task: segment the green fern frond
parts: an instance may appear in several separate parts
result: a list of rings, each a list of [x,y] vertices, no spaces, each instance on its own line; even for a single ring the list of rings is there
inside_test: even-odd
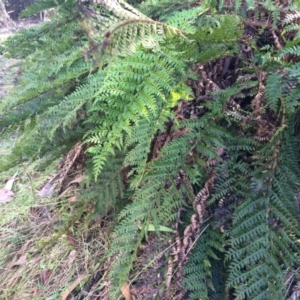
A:
[[[108,43],[105,47],[105,51],[111,55],[129,55],[135,52],[136,45],[140,44],[144,47],[149,48],[158,48],[157,41],[161,37],[159,36],[166,37],[180,36],[184,37],[185,32],[167,24],[154,21],[146,19],[134,19],[132,20],[128,20],[118,23],[116,27],[111,28]]]
[[[87,166],[85,179],[82,185],[83,187],[78,198],[97,202],[96,203],[96,209],[98,214],[104,216],[111,210],[117,209],[117,206],[123,198],[125,194],[125,188],[122,176],[122,168],[124,160],[124,153],[117,152],[115,156],[111,156],[109,160],[105,165],[101,174],[96,183],[93,179],[92,171],[93,167],[90,164]]]
[[[58,3],[58,1],[50,1],[38,0],[26,7],[24,11],[23,10],[20,16],[23,17],[28,17],[38,13],[41,11],[51,8],[57,7]],[[59,4],[63,4],[63,1],[59,1]]]
[[[268,103],[269,108],[275,112],[276,112],[279,107],[279,99],[282,97],[283,93],[281,86],[281,75],[275,73],[268,76],[266,85],[265,94]]]
[[[253,192],[249,194],[244,203],[238,207],[234,215],[233,227],[229,232],[232,248],[228,254],[228,259],[231,260],[230,268],[229,285],[236,288],[236,297],[243,299],[248,296],[254,299],[262,299],[272,296],[273,299],[283,299],[285,291],[282,265],[289,266],[296,258],[293,253],[299,248],[295,240],[295,236],[299,236],[298,225],[298,221],[295,213],[292,215],[296,207],[294,196],[296,188],[295,184],[295,180],[299,171],[297,168],[292,167],[297,173],[293,173],[290,168],[286,168],[286,164],[290,165],[294,164],[293,159],[297,159],[293,150],[288,150],[289,153],[293,152],[292,157],[288,159],[285,153],[288,147],[286,142],[291,143],[294,138],[290,135],[290,132],[286,132],[282,137],[283,141],[282,156],[275,171],[264,172],[262,167],[259,167],[255,173],[259,176],[261,184],[257,181],[252,184],[251,188]],[[271,142],[259,151],[260,155],[265,157],[264,159],[270,155],[274,156],[274,144]],[[258,163],[261,164],[264,160],[259,158]],[[259,284],[257,278],[260,278],[261,282]]]
[[[114,148],[122,149],[125,136],[131,136],[133,128],[137,125],[142,118],[149,119],[150,114],[157,118],[159,112],[159,108],[163,103],[167,103],[170,94],[172,90],[172,85],[176,85],[176,80],[180,79],[181,65],[169,57],[163,55],[147,54],[140,52],[125,59],[119,60],[111,64],[107,71],[106,76],[100,89],[96,94],[94,103],[90,111],[96,116],[101,116],[97,123],[97,127],[89,131],[86,135],[86,141],[95,144],[87,149],[94,157],[93,159],[95,167],[95,178],[99,175],[108,153],[114,153]],[[95,116],[89,120],[96,120]]]
[[[285,25],[284,32],[282,33],[296,32],[296,34],[293,40],[293,42],[297,43],[299,41],[300,35],[300,25],[298,24],[290,24],[286,26]]]
[[[10,57],[19,58],[24,58],[32,54],[39,56],[38,62],[43,61],[43,58],[51,54],[52,56],[62,54],[62,52],[67,53],[69,49],[73,46],[77,48],[82,45],[83,41],[79,38],[82,36],[82,31],[76,20],[70,20],[66,17],[60,21],[59,27],[55,20],[41,24],[37,26],[22,30],[16,34],[8,38],[6,42],[6,48],[9,49],[9,53]],[[37,62],[31,58],[30,62],[32,63]],[[37,49],[39,53],[36,53]]]
[[[183,147],[189,147],[189,144],[184,140],[177,139],[167,145],[165,150],[168,155],[161,154],[160,158],[148,164],[146,173],[140,183],[140,187],[135,189],[133,196],[133,203],[127,206],[119,215],[120,223],[116,228],[114,242],[111,247],[111,255],[121,254],[115,258],[115,262],[110,271],[110,275],[116,288],[126,282],[136,256],[136,252],[147,232],[148,225],[152,224],[157,231],[160,225],[166,225],[176,220],[177,211],[180,204],[184,204],[181,192],[177,188],[173,182],[176,175],[179,171],[186,157]],[[133,243],[127,243],[130,238],[134,237]],[[172,158],[168,157],[171,152]]]
[[[282,57],[286,55],[289,54],[297,56],[300,56],[300,46],[292,46],[294,47],[290,47],[282,49],[282,50],[280,54],[281,58]]]
[[[165,0],[160,1],[156,0],[145,0],[147,1],[143,1],[141,5],[139,5],[139,9],[143,12],[148,16],[155,19],[159,19],[160,21],[164,22],[169,18],[176,14],[177,12],[181,11],[186,10],[192,7],[196,1],[191,1],[184,3],[181,2],[183,1]]]
[[[224,276],[225,276],[224,270],[220,269],[215,274],[212,270],[212,266],[215,266],[218,259],[218,256],[224,252],[222,245],[224,241],[222,235],[216,232],[209,227],[199,238],[195,247],[192,252],[192,255],[188,263],[184,268],[184,278],[182,283],[183,287],[187,292],[187,299],[213,299],[217,295],[220,299],[225,296]],[[222,283],[215,286],[214,283],[218,282],[218,281]]]
[[[184,32],[191,34],[195,33],[197,28],[195,20],[197,19],[198,15],[205,12],[206,11],[202,5],[200,5],[200,6],[177,12],[170,17],[166,19],[166,23],[172,26],[172,27],[179,28]]]
[[[99,72],[93,75],[92,75],[87,78],[87,83],[78,87],[77,89],[68,96],[66,96],[64,100],[60,101],[58,105],[49,108],[45,115],[45,116],[49,116],[54,120],[56,120],[55,125],[51,127],[50,133],[50,137],[54,136],[56,131],[62,128],[71,128],[78,123],[78,113],[83,107],[87,102],[91,101],[101,86],[104,79],[104,72]],[[83,116],[81,116],[81,120],[85,118],[85,113],[86,112],[82,111]]]
[[[114,285],[110,291],[111,297],[117,298],[120,294],[119,286],[126,282],[134,261],[136,259],[137,251],[146,233],[146,228],[149,221],[147,218],[148,216],[148,212],[153,208],[152,202],[149,197],[148,199],[142,202],[135,202],[128,206],[123,210],[122,219],[120,216],[120,222],[113,235],[111,249],[109,255],[114,257],[114,262],[110,270],[110,279]]]
[[[124,1],[117,2],[111,1],[106,1],[101,4],[100,9],[95,7],[92,13],[83,7],[81,8],[84,18],[81,24],[84,31],[88,33],[90,48],[86,53],[86,58],[92,53],[96,67],[100,62],[100,67],[104,65],[106,61],[113,57],[122,55],[125,56],[135,53],[137,46],[158,50],[159,46],[158,41],[167,38],[178,36],[185,39],[185,32],[177,28],[164,23],[152,20],[135,9]],[[103,14],[103,8],[105,11]]]
[[[238,16],[226,15],[216,15],[212,16],[204,16],[200,17],[199,25],[198,29],[196,33],[192,35],[199,43],[214,43],[217,41],[220,42],[222,41],[225,42],[230,42],[235,41],[241,37],[243,28],[241,20]]]

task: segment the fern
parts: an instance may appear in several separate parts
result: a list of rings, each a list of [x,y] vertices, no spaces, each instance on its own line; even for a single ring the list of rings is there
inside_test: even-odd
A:
[[[198,59],[200,62],[204,62],[215,59],[222,56],[226,54],[231,56],[234,52],[238,52],[234,45],[236,40],[242,33],[241,29],[242,29],[239,17],[233,17],[229,15],[223,15],[219,16],[205,16],[201,17],[196,21],[199,29],[191,36],[197,40],[201,50],[199,54]],[[226,27],[226,31],[224,30]]]
[[[146,232],[146,228],[149,221],[147,218],[147,212],[152,209],[152,203],[148,197],[148,201],[144,201],[143,203],[135,202],[125,208],[122,214],[125,218],[120,221],[118,229],[117,227],[113,235],[112,234],[113,241],[109,255],[114,256],[114,263],[110,271],[110,278],[114,285],[113,289],[111,291],[111,297],[116,298],[119,293],[119,284],[126,282],[127,278],[137,254],[138,247],[139,247]]]
[[[184,10],[178,12],[165,20],[165,21],[173,27],[180,28],[185,32],[191,34],[195,33],[197,27],[195,25],[195,19],[197,19],[198,15],[205,12],[205,10],[203,6],[199,6],[192,9]]]
[[[89,14],[81,23],[81,27],[89,36],[90,49],[86,53],[87,58],[91,53],[96,65],[101,64],[100,67],[104,64],[106,60],[110,60],[112,56],[124,56],[134,54],[138,45],[140,46],[152,49],[154,48],[159,49],[159,45],[158,41],[166,37],[179,36],[184,38],[185,34],[182,30],[168,25],[164,23],[152,20],[121,0],[119,4],[107,2],[103,2],[99,9],[95,11],[92,18],[90,18],[90,12],[83,9],[83,15]]]
[[[47,1],[39,0],[34,3],[30,5],[21,13],[21,17],[26,17],[31,16],[40,12],[41,11],[46,10],[50,8],[55,8],[58,4],[63,4],[63,1],[59,1],[59,2],[54,0],[52,1]],[[66,2],[65,0],[64,2]],[[61,7],[62,9],[62,6]]]
[[[282,93],[281,82],[281,76],[278,74],[273,74],[268,77],[266,87],[265,94],[268,101],[268,105],[270,108],[272,110],[276,112],[279,106],[279,99],[281,98],[283,91]]]
[[[149,16],[154,19],[159,19],[160,21],[164,21],[168,18],[175,14],[179,11],[183,10],[187,11],[196,1],[191,1],[184,3],[181,1],[165,0],[161,1],[153,0],[148,0],[143,2],[140,6],[139,4],[139,9],[144,12],[148,16]]]
[[[125,183],[123,180],[122,171],[122,167],[124,160],[124,153],[118,153],[113,157],[111,157],[104,167],[103,171],[100,176],[96,182],[93,179],[93,168],[91,164],[88,165],[86,169],[86,179],[83,183],[79,198],[87,200],[96,201],[96,209],[97,213],[101,216],[105,216],[111,209],[116,209],[118,205],[125,196]]]
[[[255,191],[253,195],[247,197],[244,203],[237,208],[234,218],[233,227],[229,233],[231,237],[232,250],[229,251],[228,257],[232,262],[230,268],[229,284],[236,287],[236,297],[241,298],[250,297],[254,299],[263,299],[271,295],[275,299],[283,299],[285,291],[284,287],[283,274],[280,270],[282,264],[286,266],[296,259],[293,253],[297,248],[294,238],[295,234],[299,235],[297,228],[297,220],[296,215],[292,216],[291,213],[295,211],[294,192],[296,187],[294,186],[293,181],[297,175],[293,173],[292,169],[297,172],[299,171],[291,166],[294,164],[295,155],[288,159],[285,153],[285,145],[281,152],[282,158],[274,158],[274,140],[258,151],[261,157],[273,157],[269,162],[273,166],[270,171],[266,172],[260,165],[254,173],[263,183],[258,186],[257,181],[251,188]],[[293,138],[287,131],[281,138],[291,143]],[[257,276],[262,280],[258,283]],[[262,158],[257,163],[262,163]],[[289,233],[292,228],[294,233]],[[284,165],[280,166],[283,161]],[[265,174],[262,178],[261,174]],[[242,271],[246,268],[246,272]]]
[[[147,167],[147,171],[143,177],[143,181],[140,182],[141,188],[137,189],[133,195],[133,203],[129,205],[119,214],[120,222],[115,231],[114,242],[111,247],[111,255],[119,254],[116,259],[110,271],[110,277],[117,287],[125,282],[133,265],[137,250],[145,236],[147,236],[147,229],[150,223],[157,229],[162,225],[167,225],[175,220],[178,207],[183,201],[181,193],[172,182],[184,161],[185,157],[182,153],[186,153],[183,147],[188,147],[188,142],[178,139],[166,147],[166,151],[172,154],[172,158],[163,155],[161,159],[155,161]],[[134,243],[128,244],[128,239],[132,239],[134,237]],[[155,169],[155,176],[152,175]],[[175,163],[176,169],[173,168]]]
[[[88,120],[98,126],[90,131],[86,134],[86,142],[91,142],[95,145],[90,147],[88,151],[93,154],[94,168],[95,178],[99,175],[106,158],[109,153],[114,153],[114,149],[123,149],[125,136],[131,135],[134,125],[139,123],[142,118],[148,119],[150,114],[157,118],[158,113],[158,109],[163,103],[167,101],[167,96],[172,92],[172,85],[176,84],[176,78],[182,71],[182,66],[170,57],[163,56],[159,56],[152,54],[137,53],[136,55],[126,58],[111,64],[101,87],[98,91],[91,111],[94,115]],[[137,83],[141,87],[135,87]],[[103,118],[99,118],[102,114]]]
[[[216,262],[221,258],[217,257],[225,251],[222,246],[223,238],[220,233],[217,233],[210,228],[208,228],[199,238],[196,246],[193,250],[191,258],[184,269],[184,273],[185,277],[183,281],[183,287],[189,291],[188,299],[208,299],[208,295],[212,292],[214,296],[218,295],[217,300],[225,297],[225,290],[224,281],[222,278],[222,271],[218,270],[216,274],[212,269],[212,266],[217,266]],[[219,281],[219,286],[215,283]]]
[[[81,140],[86,146],[86,180],[81,187],[80,197],[97,202],[98,211],[102,216],[115,211],[118,217],[113,224],[113,232],[110,237],[111,243],[105,255],[112,262],[107,277],[111,283],[110,296],[115,300],[120,294],[120,286],[136,276],[137,258],[149,236],[149,228],[155,228],[153,235],[159,236],[162,226],[174,229],[175,233],[166,233],[166,240],[171,240],[168,266],[178,265],[162,273],[166,298],[171,298],[173,293],[195,299],[219,299],[225,295],[224,281],[235,294],[237,299],[285,299],[284,270],[297,263],[298,217],[294,198],[299,180],[297,132],[293,132],[293,122],[299,103],[298,29],[293,22],[299,18],[297,9],[281,7],[272,0],[263,3],[235,1],[231,4],[220,1],[189,2],[167,1],[146,1],[139,6],[144,13],[123,1],[38,1],[24,13],[29,14],[51,7],[57,8],[56,19],[32,29],[22,31],[8,40],[4,49],[12,57],[22,58],[22,75],[16,89],[0,103],[0,137],[8,140],[13,133],[17,135],[16,143],[10,154],[0,159],[1,172],[21,163],[40,159],[42,167],[48,161],[65,153]]]

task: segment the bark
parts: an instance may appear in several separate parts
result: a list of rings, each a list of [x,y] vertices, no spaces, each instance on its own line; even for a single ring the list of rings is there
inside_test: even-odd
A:
[[[15,27],[15,24],[13,20],[11,19],[6,10],[3,0],[0,0],[0,28],[5,27]]]

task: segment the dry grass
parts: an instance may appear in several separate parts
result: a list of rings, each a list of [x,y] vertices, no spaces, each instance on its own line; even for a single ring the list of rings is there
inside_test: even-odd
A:
[[[69,295],[69,299],[98,299],[99,293],[105,292],[105,284],[96,284],[102,276],[97,279],[94,275],[98,273],[105,273],[101,261],[104,257],[104,253],[108,244],[105,227],[110,224],[95,218],[89,206],[87,206],[81,217],[60,235],[56,233],[63,231],[64,225],[73,219],[82,206],[82,202],[71,202],[66,199],[58,200],[58,197],[39,199],[32,191],[36,191],[55,169],[55,163],[46,172],[39,173],[29,168],[24,175],[20,174],[17,178],[14,185],[15,197],[11,202],[0,207],[0,237],[1,241],[0,256],[0,286],[1,294],[0,299],[19,300],[24,299],[63,299],[64,295]],[[88,290],[82,287],[87,281],[91,282]],[[70,296],[68,290],[72,290],[72,283],[74,288],[73,296]],[[5,184],[4,178],[2,178],[1,186]],[[34,181],[29,179],[34,177]],[[52,242],[47,243],[48,239]]]

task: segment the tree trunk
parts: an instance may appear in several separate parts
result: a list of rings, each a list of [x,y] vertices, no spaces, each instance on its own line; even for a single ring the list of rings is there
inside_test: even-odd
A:
[[[14,27],[15,25],[14,21],[11,19],[6,10],[3,0],[0,0],[0,28],[5,27]]]

